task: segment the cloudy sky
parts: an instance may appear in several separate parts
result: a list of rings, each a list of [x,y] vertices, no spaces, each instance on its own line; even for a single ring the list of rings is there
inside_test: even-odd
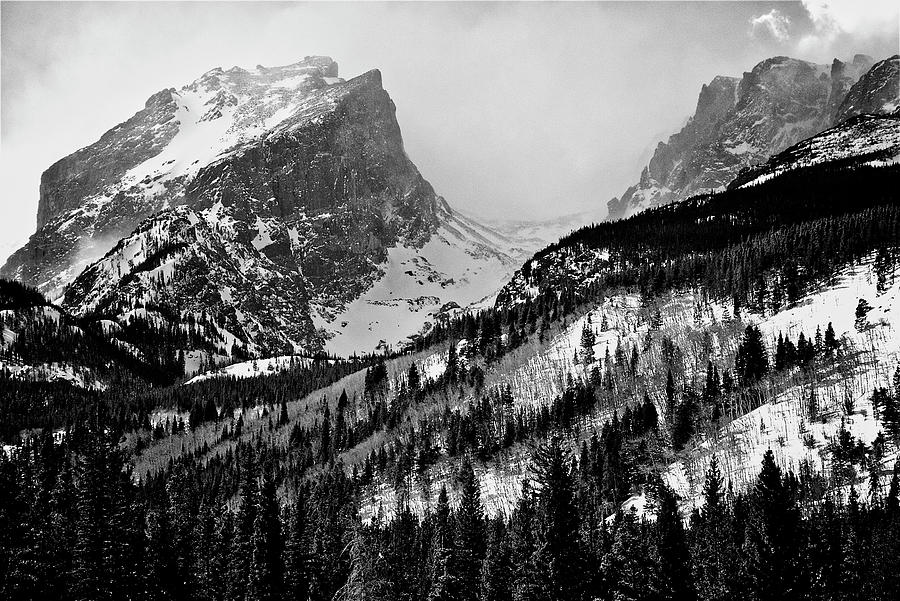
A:
[[[570,212],[592,210],[602,218],[607,200],[634,182],[657,141],[676,131],[693,111],[701,84],[720,74],[738,76],[764,58],[782,54],[825,63],[861,52],[879,59],[898,52],[898,9],[895,0],[831,2],[650,2],[489,4],[107,3],[2,3],[2,52],[0,129],[0,262],[34,231],[40,174],[49,164],[87,144],[143,107],[146,98],[162,88],[184,86],[212,67],[287,65],[313,53],[333,56],[345,79],[377,67],[395,103],[408,154],[441,194],[463,211],[487,218],[543,219]]]

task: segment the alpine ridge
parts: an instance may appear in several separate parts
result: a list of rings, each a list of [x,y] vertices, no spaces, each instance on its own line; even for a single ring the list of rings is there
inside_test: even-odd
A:
[[[896,110],[900,96],[900,72],[896,55],[874,64],[872,57],[858,54],[850,62],[835,59],[830,67],[781,56],[762,61],[740,78],[718,76],[701,89],[695,113],[682,130],[659,144],[649,164],[643,169],[639,182],[627,189],[623,195],[608,202],[608,219],[624,218],[645,209],[683,200],[695,194],[724,189],[743,169],[765,162],[768,158],[805,139],[854,116],[865,113],[889,114]]]

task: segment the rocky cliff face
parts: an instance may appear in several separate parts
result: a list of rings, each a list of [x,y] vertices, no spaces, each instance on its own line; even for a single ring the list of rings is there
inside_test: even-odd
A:
[[[338,78],[337,64],[328,57],[310,57],[286,67],[213,69],[186,87],[158,91],[134,117],[107,132],[96,143],[57,162],[42,175],[37,233],[2,267],[2,275],[24,281],[55,297],[61,293],[66,307],[77,314],[101,313],[123,314],[131,308],[160,302],[173,312],[206,312],[228,323],[238,338],[267,350],[320,348],[323,341],[311,322],[318,315],[327,322],[381,278],[391,247],[421,248],[432,238],[442,224],[441,200],[406,155],[393,104],[376,70],[346,81]],[[489,259],[512,269],[514,261],[500,250]]]
[[[873,60],[865,55],[858,55],[848,64],[836,59],[830,67],[784,57],[775,57],[761,62],[739,79],[718,77],[701,89],[695,114],[682,131],[660,144],[637,184],[629,188],[622,196],[608,201],[609,219],[623,218],[647,208],[679,201],[698,193],[722,189],[744,169],[764,162],[771,156],[851,116],[865,112],[884,113],[897,108],[892,103],[898,95],[896,80],[896,60],[889,59],[872,66]]]
[[[849,90],[836,112],[834,120],[835,125],[854,116],[862,114],[896,114],[900,108],[900,55],[895,55],[878,63],[862,76]]]

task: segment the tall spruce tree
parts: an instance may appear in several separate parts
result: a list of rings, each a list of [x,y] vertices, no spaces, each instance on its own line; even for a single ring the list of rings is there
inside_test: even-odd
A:
[[[735,360],[735,369],[739,380],[744,386],[749,385],[757,381],[768,372],[769,366],[767,351],[759,327],[752,325],[748,325],[745,330],[743,338],[739,345]]]
[[[270,469],[265,469],[259,493],[255,519],[253,525],[251,562],[249,567],[247,595],[247,601],[277,601],[283,596],[283,568],[282,561],[283,545],[281,529],[280,510],[277,498],[274,476]]]
[[[231,538],[230,561],[227,578],[226,597],[227,601],[244,601],[247,594],[247,586],[254,547],[253,540],[254,530],[258,509],[258,496],[259,492],[257,466],[252,447],[245,446],[241,448],[240,463],[240,496],[236,517],[234,521],[234,532]]]
[[[456,512],[456,553],[463,599],[476,599],[485,550],[485,521],[481,495],[480,484],[470,461],[467,457],[463,462],[459,475],[461,490],[460,502]]]
[[[656,525],[656,542],[658,553],[658,570],[659,588],[662,598],[677,601],[692,601],[697,598],[692,579],[685,576],[690,573],[690,555],[685,531],[675,493],[667,486],[663,484],[659,491],[659,506]]]
[[[751,495],[751,512],[746,543],[747,573],[752,593],[755,599],[763,600],[796,599],[805,595],[800,564],[801,533],[799,508],[797,504],[791,478],[785,478],[775,462],[773,452],[769,449],[764,456],[761,471]]]
[[[578,534],[578,514],[575,502],[575,484],[571,469],[572,463],[558,436],[551,436],[548,442],[538,449],[535,456],[535,470],[538,487],[540,522],[540,542],[537,552],[536,563],[547,597],[552,600],[570,600],[582,598],[581,577],[583,566]]]

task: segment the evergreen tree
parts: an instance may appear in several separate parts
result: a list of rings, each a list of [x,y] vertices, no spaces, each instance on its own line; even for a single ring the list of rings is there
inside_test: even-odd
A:
[[[537,578],[536,561],[537,542],[535,534],[536,518],[534,498],[529,481],[525,480],[522,485],[522,491],[516,507],[510,519],[509,533],[510,545],[510,554],[513,567],[512,574],[512,596],[515,601],[526,601],[539,598],[540,583]]]
[[[512,577],[513,567],[511,556],[509,541],[503,519],[495,519],[490,522],[486,554],[482,569],[479,596],[479,601],[512,601],[513,584]]]
[[[617,601],[636,601],[659,598],[661,592],[658,587],[654,565],[654,551],[648,544],[649,538],[637,522],[634,511],[617,514],[612,545],[608,552],[603,556],[601,570],[605,577],[605,586],[608,590],[607,598]]]
[[[282,597],[283,574],[282,557],[283,547],[281,530],[280,511],[276,495],[276,487],[273,474],[267,469],[264,473],[262,484],[258,497],[258,504],[253,526],[251,563],[249,569],[247,596],[248,601],[277,601]]]
[[[332,453],[332,436],[330,407],[327,401],[323,397],[323,415],[321,429],[319,456],[319,460],[324,463],[330,460]]]
[[[595,336],[588,322],[582,327],[581,340],[581,346],[582,352],[581,357],[585,366],[589,366],[593,364],[595,360],[594,350]]]
[[[656,541],[659,557],[658,586],[664,598],[680,601],[690,601],[696,598],[692,580],[686,576],[690,571],[690,556],[684,527],[674,491],[662,484],[659,494],[659,506],[656,525]]]
[[[284,599],[307,599],[309,592],[309,567],[306,506],[306,494],[304,488],[297,491],[296,499],[289,512],[289,526],[287,530],[285,549],[285,558]]]
[[[427,596],[428,601],[458,601],[463,599],[462,583],[456,557],[451,520],[452,514],[446,489],[442,486],[438,499],[435,514],[435,527],[433,532],[430,584]]]
[[[461,496],[459,506],[456,512],[456,558],[458,562],[462,599],[476,599],[485,551],[485,525],[484,512],[481,500],[479,481],[469,460],[465,459],[460,470]]]
[[[736,571],[734,560],[735,553],[730,536],[730,524],[723,485],[723,481],[716,457],[713,456],[705,476],[703,491],[703,504],[692,525],[695,539],[692,555],[692,571],[699,598],[711,601],[722,601],[734,598],[735,592],[730,585]]]
[[[836,337],[832,322],[829,322],[824,337],[824,346],[826,354],[830,357],[837,351],[840,346],[840,344]]]
[[[410,365],[407,375],[407,385],[410,392],[414,394],[418,392],[421,384],[421,378],[416,364],[413,360]]]
[[[675,420],[676,396],[676,389],[673,375],[671,369],[668,369],[665,389],[666,395],[666,418],[669,424],[673,424]]]
[[[289,421],[288,412],[286,402],[283,397],[280,404],[280,409],[279,413],[278,424],[280,426],[286,425]]]
[[[243,601],[247,594],[247,587],[254,550],[254,534],[258,508],[258,492],[257,467],[252,447],[245,447],[241,450],[240,491],[237,514],[234,523],[234,530],[231,540],[229,571],[227,576],[226,599],[230,601]]]
[[[767,353],[761,332],[758,327],[749,324],[745,330],[744,336],[738,348],[735,363],[735,368],[739,381],[745,386],[754,383],[768,372],[768,360]]]
[[[541,525],[540,532],[540,544],[537,551],[536,565],[543,589],[551,600],[564,600],[581,599],[583,592],[580,586],[583,566],[578,534],[578,516],[574,495],[575,489],[570,460],[558,437],[552,436],[549,441],[538,450],[535,456],[535,470],[539,491]]]
[[[748,530],[746,547],[749,583],[755,599],[766,600],[795,599],[806,593],[801,580],[799,512],[789,478],[783,477],[780,468],[775,464],[773,452],[769,449],[764,456],[761,471],[751,497],[752,512]]]

